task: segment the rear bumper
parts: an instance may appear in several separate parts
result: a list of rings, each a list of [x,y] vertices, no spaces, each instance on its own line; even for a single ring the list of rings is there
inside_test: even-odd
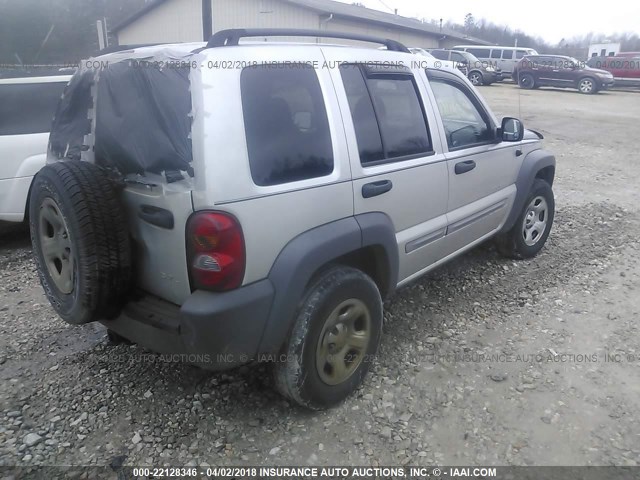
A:
[[[216,293],[201,291],[194,292],[181,307],[151,296],[127,304],[117,319],[101,321],[105,326],[122,336],[155,352],[172,355],[172,360],[177,358],[209,370],[226,370],[251,362],[255,359],[269,314],[274,294],[274,288],[269,280],[264,280],[230,292]]]

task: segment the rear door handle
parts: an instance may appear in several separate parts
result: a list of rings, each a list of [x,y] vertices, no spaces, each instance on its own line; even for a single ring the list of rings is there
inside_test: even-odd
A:
[[[459,163],[455,165],[455,171],[456,175],[463,174],[472,170],[475,169],[476,165],[475,161],[469,160],[471,161],[467,161]]]
[[[362,194],[363,198],[369,198],[377,196],[385,193],[389,191],[393,188],[393,183],[389,180],[382,180],[376,182],[370,183],[363,185],[362,190]]]

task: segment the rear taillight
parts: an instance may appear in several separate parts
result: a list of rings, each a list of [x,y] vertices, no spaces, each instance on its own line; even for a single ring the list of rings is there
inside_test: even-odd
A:
[[[187,227],[187,258],[192,289],[201,289],[213,291],[225,291],[237,288],[241,285],[244,276],[245,264],[245,248],[243,235],[240,225],[234,217],[224,213],[216,212],[200,212],[193,215],[189,220]]]

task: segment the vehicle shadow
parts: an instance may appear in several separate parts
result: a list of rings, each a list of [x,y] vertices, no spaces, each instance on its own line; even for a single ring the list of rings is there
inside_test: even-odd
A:
[[[29,225],[26,223],[12,223],[0,221],[0,249],[9,249],[30,247]]]

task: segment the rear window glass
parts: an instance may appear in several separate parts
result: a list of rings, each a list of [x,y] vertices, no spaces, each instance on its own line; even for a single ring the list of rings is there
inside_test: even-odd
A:
[[[315,71],[311,66],[293,65],[275,69],[267,65],[263,65],[244,69],[241,78],[242,101],[247,144],[251,172],[255,185],[269,186],[324,176],[331,174],[334,168],[333,152],[328,119],[321,88]]]
[[[53,117],[58,103],[64,90],[66,82],[57,82],[55,83],[16,84],[0,85],[0,135],[16,135],[46,133],[50,131]]]

